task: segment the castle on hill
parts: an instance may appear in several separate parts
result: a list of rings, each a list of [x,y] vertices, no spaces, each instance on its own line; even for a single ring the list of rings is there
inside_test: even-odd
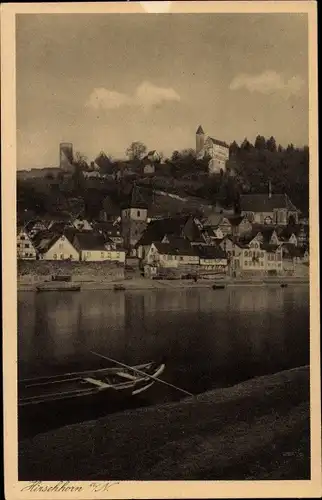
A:
[[[210,157],[209,166],[209,174],[215,174],[226,171],[226,164],[229,159],[229,146],[227,143],[209,136],[205,132],[200,124],[196,132],[196,152],[197,158],[201,159],[205,157],[206,155]]]

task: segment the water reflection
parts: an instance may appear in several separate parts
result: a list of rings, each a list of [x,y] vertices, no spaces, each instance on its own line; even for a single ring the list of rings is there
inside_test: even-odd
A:
[[[76,293],[56,293],[36,294],[25,292],[18,295],[19,355],[19,376],[24,377],[59,373],[73,369],[86,369],[107,365],[103,361],[89,353],[90,349],[131,364],[167,356],[167,379],[194,391],[201,390],[207,387],[225,385],[257,375],[308,363],[309,327],[309,296],[307,287],[274,288],[240,288],[222,290],[169,290],[116,293],[109,291],[95,291]]]

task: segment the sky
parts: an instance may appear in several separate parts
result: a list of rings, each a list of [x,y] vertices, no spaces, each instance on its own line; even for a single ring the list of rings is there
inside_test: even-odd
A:
[[[142,141],[149,150],[156,149],[168,157],[174,149],[195,148],[195,132],[200,123],[206,134],[229,143],[235,140],[239,143],[246,137],[253,142],[258,133],[268,138],[272,135],[284,146],[291,142],[299,147],[308,143],[308,69],[307,16],[303,14],[150,14],[21,14],[16,17],[17,169],[59,166],[59,142],[72,142],[75,149],[92,160],[102,151],[116,158],[125,157],[125,151],[132,141]]]

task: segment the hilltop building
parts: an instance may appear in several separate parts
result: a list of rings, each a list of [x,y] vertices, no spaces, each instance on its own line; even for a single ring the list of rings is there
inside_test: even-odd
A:
[[[60,143],[59,150],[60,165],[60,169],[66,172],[73,172],[73,144],[71,143]]]
[[[208,165],[209,174],[215,174],[226,171],[226,164],[229,159],[229,145],[225,142],[211,137],[206,135],[201,125],[200,125],[196,132],[196,152],[197,158],[201,159],[206,155],[210,157],[209,166]]]

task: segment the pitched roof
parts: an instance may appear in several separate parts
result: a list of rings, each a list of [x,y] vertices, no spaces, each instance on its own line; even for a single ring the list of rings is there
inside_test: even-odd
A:
[[[259,232],[263,237],[263,241],[267,243],[269,242],[275,230],[276,233],[276,229],[275,226],[271,225],[254,224],[253,223],[251,232],[247,235],[245,235],[246,240],[248,237],[250,242],[254,237],[256,237]]]
[[[157,249],[160,254],[166,255],[189,256],[197,256],[195,249],[190,245],[188,241],[178,237],[175,241],[174,238],[170,243],[153,242],[153,243]]]
[[[41,231],[36,234],[32,241],[33,241],[34,246],[38,251],[40,253],[44,253],[48,251],[60,238],[61,234],[54,233],[50,231],[46,230],[45,231]]]
[[[270,198],[268,194],[246,194],[240,196],[240,202],[241,210],[245,212],[271,212],[275,209],[286,209],[295,211],[297,209],[286,194],[272,194]]]
[[[292,257],[303,257],[305,253],[305,249],[301,247],[298,247],[292,244],[287,243],[282,246],[287,249],[287,253]]]
[[[240,224],[245,218],[245,216],[228,216],[227,215],[226,220],[227,218],[232,226],[236,226],[240,225]]]
[[[119,226],[115,225],[111,222],[104,222],[98,221],[93,224],[94,231],[95,230],[101,232],[106,235],[113,237],[121,237],[121,231]]]
[[[226,254],[224,250],[221,247],[217,246],[199,246],[197,247],[197,251],[198,253],[200,258],[207,259],[224,259],[226,258]]]
[[[184,216],[182,217],[172,217],[155,220],[151,221],[148,225],[146,229],[138,242],[136,246],[152,244],[150,243],[154,242],[161,241],[165,235],[175,235],[180,238],[182,231],[190,216]]]
[[[121,209],[120,211],[120,206],[112,200],[110,196],[106,196],[104,200],[103,201],[103,210],[109,215],[117,216],[120,215]]]
[[[229,146],[226,142],[210,137],[209,138],[212,142],[214,144],[227,148],[229,148]]]
[[[201,125],[199,125],[198,130],[197,128],[196,134],[199,135],[204,134],[204,131]]]
[[[265,243],[263,243],[260,245],[261,249],[262,249],[266,251],[271,253],[275,253],[276,251],[280,246],[281,245],[276,245]]]
[[[147,191],[138,186],[134,183],[133,186],[130,187],[125,194],[126,195],[126,199],[124,203],[122,204],[124,209],[125,208],[148,208],[150,200],[151,199],[148,199]]]
[[[64,231],[66,227],[66,223],[64,222],[53,222],[55,223],[51,224],[50,229],[53,233],[62,234],[63,234]]]
[[[205,226],[218,227],[221,222],[223,218],[223,214],[213,213],[211,214],[209,214],[204,224]]]
[[[296,237],[300,231],[300,226],[296,225],[298,226],[286,226],[277,228],[277,232],[278,236],[285,239],[289,239],[292,235],[293,233]]]
[[[105,244],[106,240],[102,234],[91,231],[86,232],[78,232],[75,236],[75,241],[76,245],[82,250],[89,250],[87,251],[96,250],[101,251],[106,250]]]

